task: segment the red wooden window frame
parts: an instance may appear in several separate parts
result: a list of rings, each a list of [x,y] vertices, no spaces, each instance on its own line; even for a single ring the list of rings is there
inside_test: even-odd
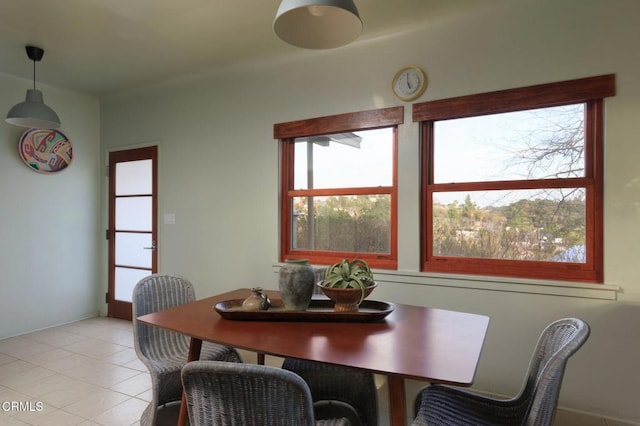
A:
[[[455,273],[569,281],[602,283],[604,278],[603,269],[603,111],[604,97],[615,96],[615,74],[606,75],[446,99],[414,104],[412,112],[414,122],[420,122],[421,150],[421,270],[428,272]],[[558,187],[576,187],[586,189],[586,247],[587,257],[585,263],[572,263],[437,256],[433,254],[431,241],[433,236],[432,201],[434,193],[448,191],[498,190],[553,188]],[[581,103],[585,104],[585,174],[583,178],[516,181],[469,182],[439,184],[434,183],[433,168],[434,162],[433,139],[434,122],[443,120]]]
[[[344,258],[360,258],[366,260],[372,267],[386,269],[397,269],[397,125],[404,123],[404,106],[387,108],[328,116],[303,120],[274,124],[274,138],[280,141],[280,260],[305,258],[314,264],[332,264]],[[291,249],[292,207],[293,197],[310,196],[359,195],[357,194],[389,194],[391,201],[391,218],[390,253],[384,254],[349,252],[340,252]],[[294,152],[295,138],[376,129],[394,127],[392,187],[341,188],[298,190],[294,189]]]

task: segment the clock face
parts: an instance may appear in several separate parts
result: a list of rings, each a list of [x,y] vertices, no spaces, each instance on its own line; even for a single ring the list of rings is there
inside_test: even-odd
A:
[[[392,82],[392,87],[396,96],[402,100],[412,100],[418,98],[424,92],[426,85],[426,77],[423,71],[417,67],[409,66],[401,69],[396,73]]]

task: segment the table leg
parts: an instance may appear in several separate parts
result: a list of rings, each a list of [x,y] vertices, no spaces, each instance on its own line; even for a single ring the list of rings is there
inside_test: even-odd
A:
[[[391,425],[396,426],[406,426],[406,400],[404,382],[402,376],[392,375],[387,376],[389,388],[389,406],[391,421]]]
[[[261,352],[258,352],[257,355],[257,364],[262,365],[266,364],[265,363],[265,353]]]
[[[201,339],[191,338],[187,362],[198,360],[200,356],[201,348],[203,343]],[[188,416],[186,399],[186,395],[183,390],[181,403],[178,420],[178,426],[186,426],[188,423]]]

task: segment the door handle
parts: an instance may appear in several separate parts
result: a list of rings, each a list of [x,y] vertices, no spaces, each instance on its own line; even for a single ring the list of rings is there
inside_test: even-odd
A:
[[[152,246],[150,247],[143,247],[143,249],[148,250],[156,250],[156,242],[154,239],[152,242]]]

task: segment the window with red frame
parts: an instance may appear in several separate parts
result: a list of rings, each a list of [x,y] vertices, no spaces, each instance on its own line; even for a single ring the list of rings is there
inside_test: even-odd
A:
[[[404,120],[403,106],[276,124],[274,128],[274,137],[280,140],[281,170],[281,217],[280,260],[304,258],[315,264],[332,264],[344,258],[358,258],[366,260],[372,267],[394,269],[397,264],[397,127]]]
[[[603,282],[603,118],[604,98],[615,94],[615,75],[602,76],[428,102],[413,105],[413,120],[421,124],[421,258],[423,271],[586,282]]]

